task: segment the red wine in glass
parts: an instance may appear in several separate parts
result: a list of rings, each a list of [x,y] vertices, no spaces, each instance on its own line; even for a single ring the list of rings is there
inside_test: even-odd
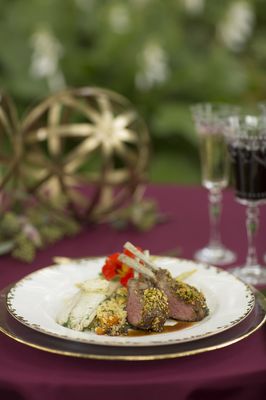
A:
[[[253,149],[246,146],[244,147],[231,144],[228,147],[232,165],[234,180],[236,196],[240,202],[247,203],[244,201],[257,201],[259,202],[266,198],[266,149],[260,148]]]
[[[259,224],[259,205],[266,202],[266,119],[254,116],[247,115],[245,116],[240,116],[229,119],[226,131],[226,136],[233,174],[236,198],[238,202],[246,206],[246,225],[248,244],[248,251],[245,265],[233,268],[232,272],[239,277],[248,283],[256,285],[261,284],[266,284],[266,269],[261,266],[258,262],[255,244],[255,239]]]

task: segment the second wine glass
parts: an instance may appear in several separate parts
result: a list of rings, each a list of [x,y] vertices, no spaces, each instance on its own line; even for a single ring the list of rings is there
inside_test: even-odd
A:
[[[226,137],[233,169],[234,177],[235,193],[237,201],[246,207],[246,226],[248,245],[248,250],[245,265],[236,267],[232,271],[234,274],[248,283],[255,285],[266,285],[266,268],[259,264],[257,254],[256,245],[256,237],[259,227],[259,206],[266,203],[266,119],[262,116],[250,115],[246,114],[232,117],[228,121],[228,125],[226,129]]]
[[[223,265],[233,263],[236,258],[235,254],[223,245],[221,240],[220,223],[222,207],[222,190],[228,185],[229,169],[229,163],[228,154],[223,132],[225,120],[228,116],[238,111],[238,109],[232,106],[222,104],[200,103],[191,107],[192,114],[199,140],[199,145],[201,166],[202,184],[208,191],[209,207],[210,233],[209,243],[203,248],[199,250],[195,253],[195,259],[199,261],[217,265]]]

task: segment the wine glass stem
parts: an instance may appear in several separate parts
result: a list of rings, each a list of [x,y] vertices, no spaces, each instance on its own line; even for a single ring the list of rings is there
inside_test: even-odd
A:
[[[213,247],[218,247],[221,245],[220,228],[220,224],[222,205],[222,194],[221,189],[214,188],[216,189],[210,189],[209,194],[209,207],[210,229],[210,241],[209,246],[215,248]]]
[[[252,266],[257,265],[257,254],[255,244],[255,239],[259,224],[259,209],[256,203],[251,202],[247,205],[246,214],[246,224],[248,243],[248,251],[246,263],[246,266]]]

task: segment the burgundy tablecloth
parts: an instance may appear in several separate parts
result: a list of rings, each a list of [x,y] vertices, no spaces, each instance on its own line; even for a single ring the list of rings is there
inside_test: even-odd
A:
[[[43,352],[20,344],[1,334],[0,339],[0,399],[17,400],[100,399],[173,399],[264,399],[266,395],[266,333],[265,326],[250,337],[226,348],[202,354],[172,360],[131,362],[125,361],[101,361],[70,358]],[[130,229],[119,233],[104,225],[94,226],[79,234],[76,238],[64,240],[39,253],[34,263],[30,265],[14,261],[8,256],[0,258],[0,289],[34,270],[51,264],[53,255],[77,257],[107,254],[119,250],[125,241],[129,240],[158,254],[175,247],[179,245],[182,258],[192,258],[195,251],[208,241],[207,193],[202,189],[195,187],[159,186],[152,185],[148,188],[146,196],[157,199],[159,209],[168,216],[167,222],[157,226],[150,232],[140,233]],[[226,191],[224,197],[224,205],[222,226],[223,242],[238,253],[238,262],[243,262],[246,254],[245,215],[243,207],[235,203],[232,192]],[[257,243],[260,256],[266,251],[266,207],[261,207],[261,223]]]

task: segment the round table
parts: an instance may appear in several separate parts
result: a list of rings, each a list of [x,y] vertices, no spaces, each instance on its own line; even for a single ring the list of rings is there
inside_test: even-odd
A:
[[[0,399],[16,400],[93,399],[134,399],[139,398],[168,399],[264,399],[266,391],[266,330],[264,326],[249,337],[225,348],[190,356],[172,359],[147,361],[118,361],[83,359],[72,357],[67,357],[38,350],[17,342],[2,334],[0,336]],[[30,272],[51,264],[54,256],[79,257],[106,255],[120,250],[126,240],[150,250],[151,254],[162,254],[173,248],[179,248],[179,257],[191,259],[195,251],[207,242],[209,233],[208,225],[207,194],[205,190],[199,187],[183,187],[172,185],[149,185],[145,197],[155,199],[161,212],[166,216],[165,221],[147,232],[139,232],[132,228],[121,231],[117,231],[105,224],[89,226],[74,238],[67,238],[39,252],[34,262],[30,264],[23,263],[6,256],[0,257],[0,290],[20,279]],[[231,189],[224,192],[224,203],[222,219],[222,236],[224,243],[239,254],[237,262],[243,262],[246,254],[245,209],[235,202]],[[261,207],[261,222],[257,240],[257,246],[261,261],[266,248],[266,207]]]

